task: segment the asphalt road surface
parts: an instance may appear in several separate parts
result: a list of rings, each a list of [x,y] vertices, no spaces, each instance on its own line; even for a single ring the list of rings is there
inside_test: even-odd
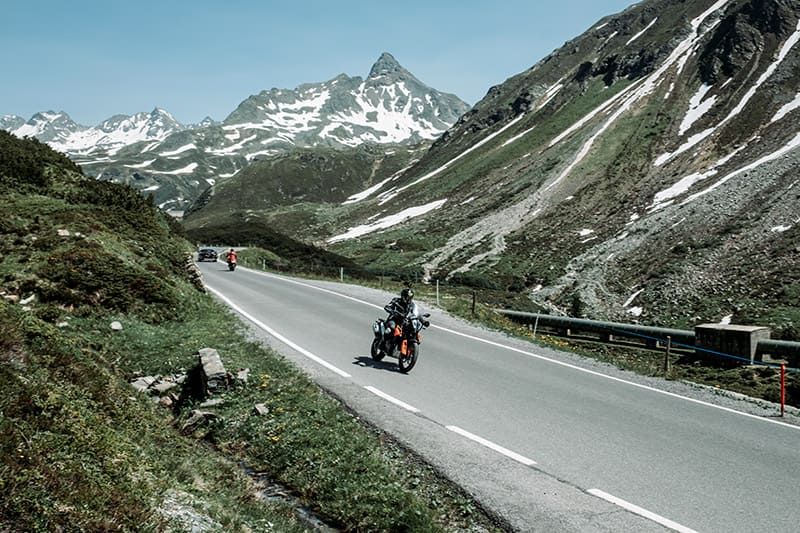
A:
[[[424,311],[431,312],[432,327],[425,330],[418,364],[407,376],[399,372],[393,358],[377,363],[370,359],[371,326],[393,294],[351,285],[289,278],[240,268],[230,273],[223,263],[199,263],[207,287],[251,324],[254,334],[293,361],[322,386],[343,400],[365,419],[397,437],[519,531],[609,531],[800,532],[800,427],[796,420],[780,419],[774,405],[745,401],[683,384],[642,377],[466,324],[420,301]]]

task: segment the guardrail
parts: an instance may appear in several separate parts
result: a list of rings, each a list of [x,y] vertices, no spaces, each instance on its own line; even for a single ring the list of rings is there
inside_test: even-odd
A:
[[[613,322],[609,322],[498,309],[494,309],[497,313],[508,317],[517,322],[533,325],[535,333],[539,328],[554,330],[561,336],[569,336],[576,332],[599,334],[599,338],[590,340],[598,342],[613,342],[615,337],[623,337],[643,343],[646,349],[659,349],[669,342],[673,349],[684,349],[695,350],[695,333],[691,331]],[[800,360],[800,342],[796,342],[766,339],[761,339],[757,341],[756,354],[786,359],[795,367]]]

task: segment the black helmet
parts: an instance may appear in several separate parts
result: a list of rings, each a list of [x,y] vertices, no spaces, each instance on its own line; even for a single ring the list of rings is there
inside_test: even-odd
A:
[[[411,301],[413,298],[414,294],[412,289],[410,288],[405,288],[401,291],[400,296],[403,301],[407,303]]]

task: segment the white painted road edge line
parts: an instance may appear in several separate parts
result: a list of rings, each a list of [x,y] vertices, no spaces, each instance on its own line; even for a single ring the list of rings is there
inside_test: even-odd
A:
[[[491,449],[516,461],[528,466],[536,465],[536,462],[494,443],[460,428],[456,426],[446,426],[447,429],[465,437]]]
[[[396,405],[413,413],[419,413],[420,410],[402,401],[387,394],[372,386],[364,386],[364,388],[376,395]]]
[[[682,525],[621,499],[597,489],[590,489],[586,492],[625,509],[636,514],[656,522],[665,527],[683,533],[697,533],[697,531]]]
[[[726,407],[717,405],[685,396],[629,381],[560,361],[544,356],[464,333],[440,326],[432,325],[431,328],[438,329],[456,335],[501,348],[582,372],[660,394],[731,413],[760,421],[778,425],[795,430],[800,430],[800,427],[773,419],[747,413]],[[380,306],[334,291],[269,273],[247,269],[251,272],[283,281],[303,286],[334,295],[375,308],[382,309]]]
[[[208,286],[206,288],[228,304],[232,308],[271,335],[302,354],[312,360],[345,378],[349,378],[352,376],[333,365],[301,347],[279,333],[254,317],[235,304],[220,292]]]

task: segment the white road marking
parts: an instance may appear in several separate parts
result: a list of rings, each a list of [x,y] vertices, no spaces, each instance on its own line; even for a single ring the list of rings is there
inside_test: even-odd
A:
[[[394,397],[389,395],[374,387],[370,386],[365,386],[364,388],[376,395],[396,405],[413,413],[417,413],[421,411],[420,410]]]
[[[493,450],[525,465],[528,466],[536,465],[536,462],[499,445],[471,433],[456,426],[446,426],[447,429],[465,437]]]
[[[560,361],[544,356],[464,333],[433,324],[430,327],[483,343],[518,353],[582,372],[660,394],[687,401],[697,404],[768,423],[775,424],[799,431],[800,427],[773,419],[747,413],[688,397],[618,378]],[[286,282],[307,287],[334,295],[375,308],[382,309],[382,307],[335,291],[275,275],[253,270],[249,271]]]
[[[351,375],[341,370],[293,342],[251,315],[232,302],[232,301],[217,290],[207,286],[207,288],[239,313],[268,333],[302,354],[312,360],[345,378],[350,378]]]
[[[667,528],[683,533],[697,533],[696,531],[633,504],[597,489],[590,489],[586,492],[623,508],[629,511],[658,523]]]

